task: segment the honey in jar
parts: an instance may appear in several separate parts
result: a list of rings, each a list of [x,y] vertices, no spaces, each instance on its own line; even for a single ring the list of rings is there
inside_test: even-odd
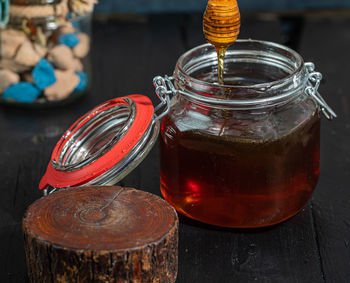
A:
[[[244,138],[246,133],[242,132],[241,136],[216,136],[197,130],[181,131],[169,117],[163,121],[161,176],[161,189],[164,197],[182,213],[195,219],[208,223],[222,226],[247,227],[256,227],[275,224],[290,217],[302,208],[310,196],[317,182],[319,171],[319,145],[320,123],[317,111],[291,132],[280,137],[249,139]],[[239,126],[250,128],[257,127],[254,121],[249,119],[242,121],[231,121],[224,126],[230,131]],[[173,129],[171,133],[163,129]]]
[[[192,49],[179,58],[174,72],[175,88],[178,90],[172,100],[172,107],[162,122],[161,131],[161,162],[160,167],[161,191],[165,199],[182,214],[205,223],[227,227],[246,228],[269,226],[283,221],[294,215],[306,204],[316,185],[319,173],[319,155],[320,123],[319,106],[305,91],[308,85],[308,70],[300,55],[285,46],[267,42],[250,40],[239,40],[229,47],[225,58],[226,62],[225,85],[217,85],[217,71],[216,50],[212,45],[206,44]]]

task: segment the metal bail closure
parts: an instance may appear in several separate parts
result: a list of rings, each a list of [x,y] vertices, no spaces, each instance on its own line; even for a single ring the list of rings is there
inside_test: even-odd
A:
[[[153,146],[159,133],[160,126],[151,101],[147,96],[139,95],[130,95],[124,97],[113,99],[101,104],[90,111],[76,121],[63,135],[56,145],[52,153],[51,160],[43,177],[40,182],[39,188],[47,193],[49,187],[51,191],[56,189],[76,186],[97,185],[113,185],[130,173],[147,155]]]
[[[322,79],[322,74],[318,72],[315,72],[315,65],[311,62],[306,62],[305,66],[308,72],[308,85],[305,90],[305,93],[313,98],[319,105],[323,113],[328,120],[332,120],[332,119],[337,117],[336,113],[332,110],[332,109],[325,101],[319,93],[318,90],[320,83]]]
[[[166,75],[165,74],[164,79],[162,76],[158,76],[154,77],[153,82],[155,89],[156,94],[161,101],[161,103],[155,108],[155,112],[160,111],[158,110],[165,106],[167,107],[155,118],[155,122],[161,119],[170,112],[170,95],[175,95],[177,91],[172,83],[173,77],[170,77]]]

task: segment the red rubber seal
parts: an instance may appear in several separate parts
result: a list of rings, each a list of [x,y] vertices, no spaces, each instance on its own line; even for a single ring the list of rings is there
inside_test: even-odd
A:
[[[135,118],[129,129],[123,137],[112,148],[99,158],[93,162],[79,169],[65,172],[58,170],[53,167],[51,161],[48,165],[46,172],[42,178],[39,185],[39,190],[44,190],[49,186],[56,188],[62,188],[82,185],[96,178],[110,169],[126,156],[144,135],[149,126],[152,121],[154,112],[154,108],[150,99],[145,96],[136,94],[110,100],[96,107],[80,118],[69,128],[56,145],[51,156],[51,160],[57,161],[62,148],[69,139],[79,128],[83,126],[92,118],[99,114],[99,113],[117,105],[127,105],[127,102],[123,99],[128,98],[132,99],[136,107],[136,113]]]

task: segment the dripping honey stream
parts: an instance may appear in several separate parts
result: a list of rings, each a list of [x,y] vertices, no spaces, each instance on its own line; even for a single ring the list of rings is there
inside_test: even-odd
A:
[[[224,77],[224,61],[227,48],[236,41],[240,31],[240,15],[238,5],[236,0],[209,0],[203,18],[203,32],[208,42],[215,46],[218,60],[218,82],[221,86],[225,84]],[[227,122],[226,120],[220,131],[220,137],[223,133]],[[226,91],[224,95],[227,98],[229,95]],[[224,113],[226,117],[229,113]]]
[[[203,21],[203,31],[206,38],[208,42],[215,46],[217,52],[218,60],[218,80],[219,84],[224,85],[224,59],[226,51],[228,46],[235,42],[238,36],[240,29],[240,15],[238,5],[236,0],[209,0],[204,14]]]

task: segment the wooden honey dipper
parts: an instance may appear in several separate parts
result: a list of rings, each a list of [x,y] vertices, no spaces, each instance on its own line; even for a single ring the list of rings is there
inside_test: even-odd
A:
[[[224,64],[224,57],[228,46],[235,42],[238,36],[240,29],[240,15],[238,5],[236,0],[209,0],[204,14],[203,23],[203,31],[206,38],[208,42],[215,46],[217,52],[218,58],[218,78],[219,84],[224,84],[223,76]]]

